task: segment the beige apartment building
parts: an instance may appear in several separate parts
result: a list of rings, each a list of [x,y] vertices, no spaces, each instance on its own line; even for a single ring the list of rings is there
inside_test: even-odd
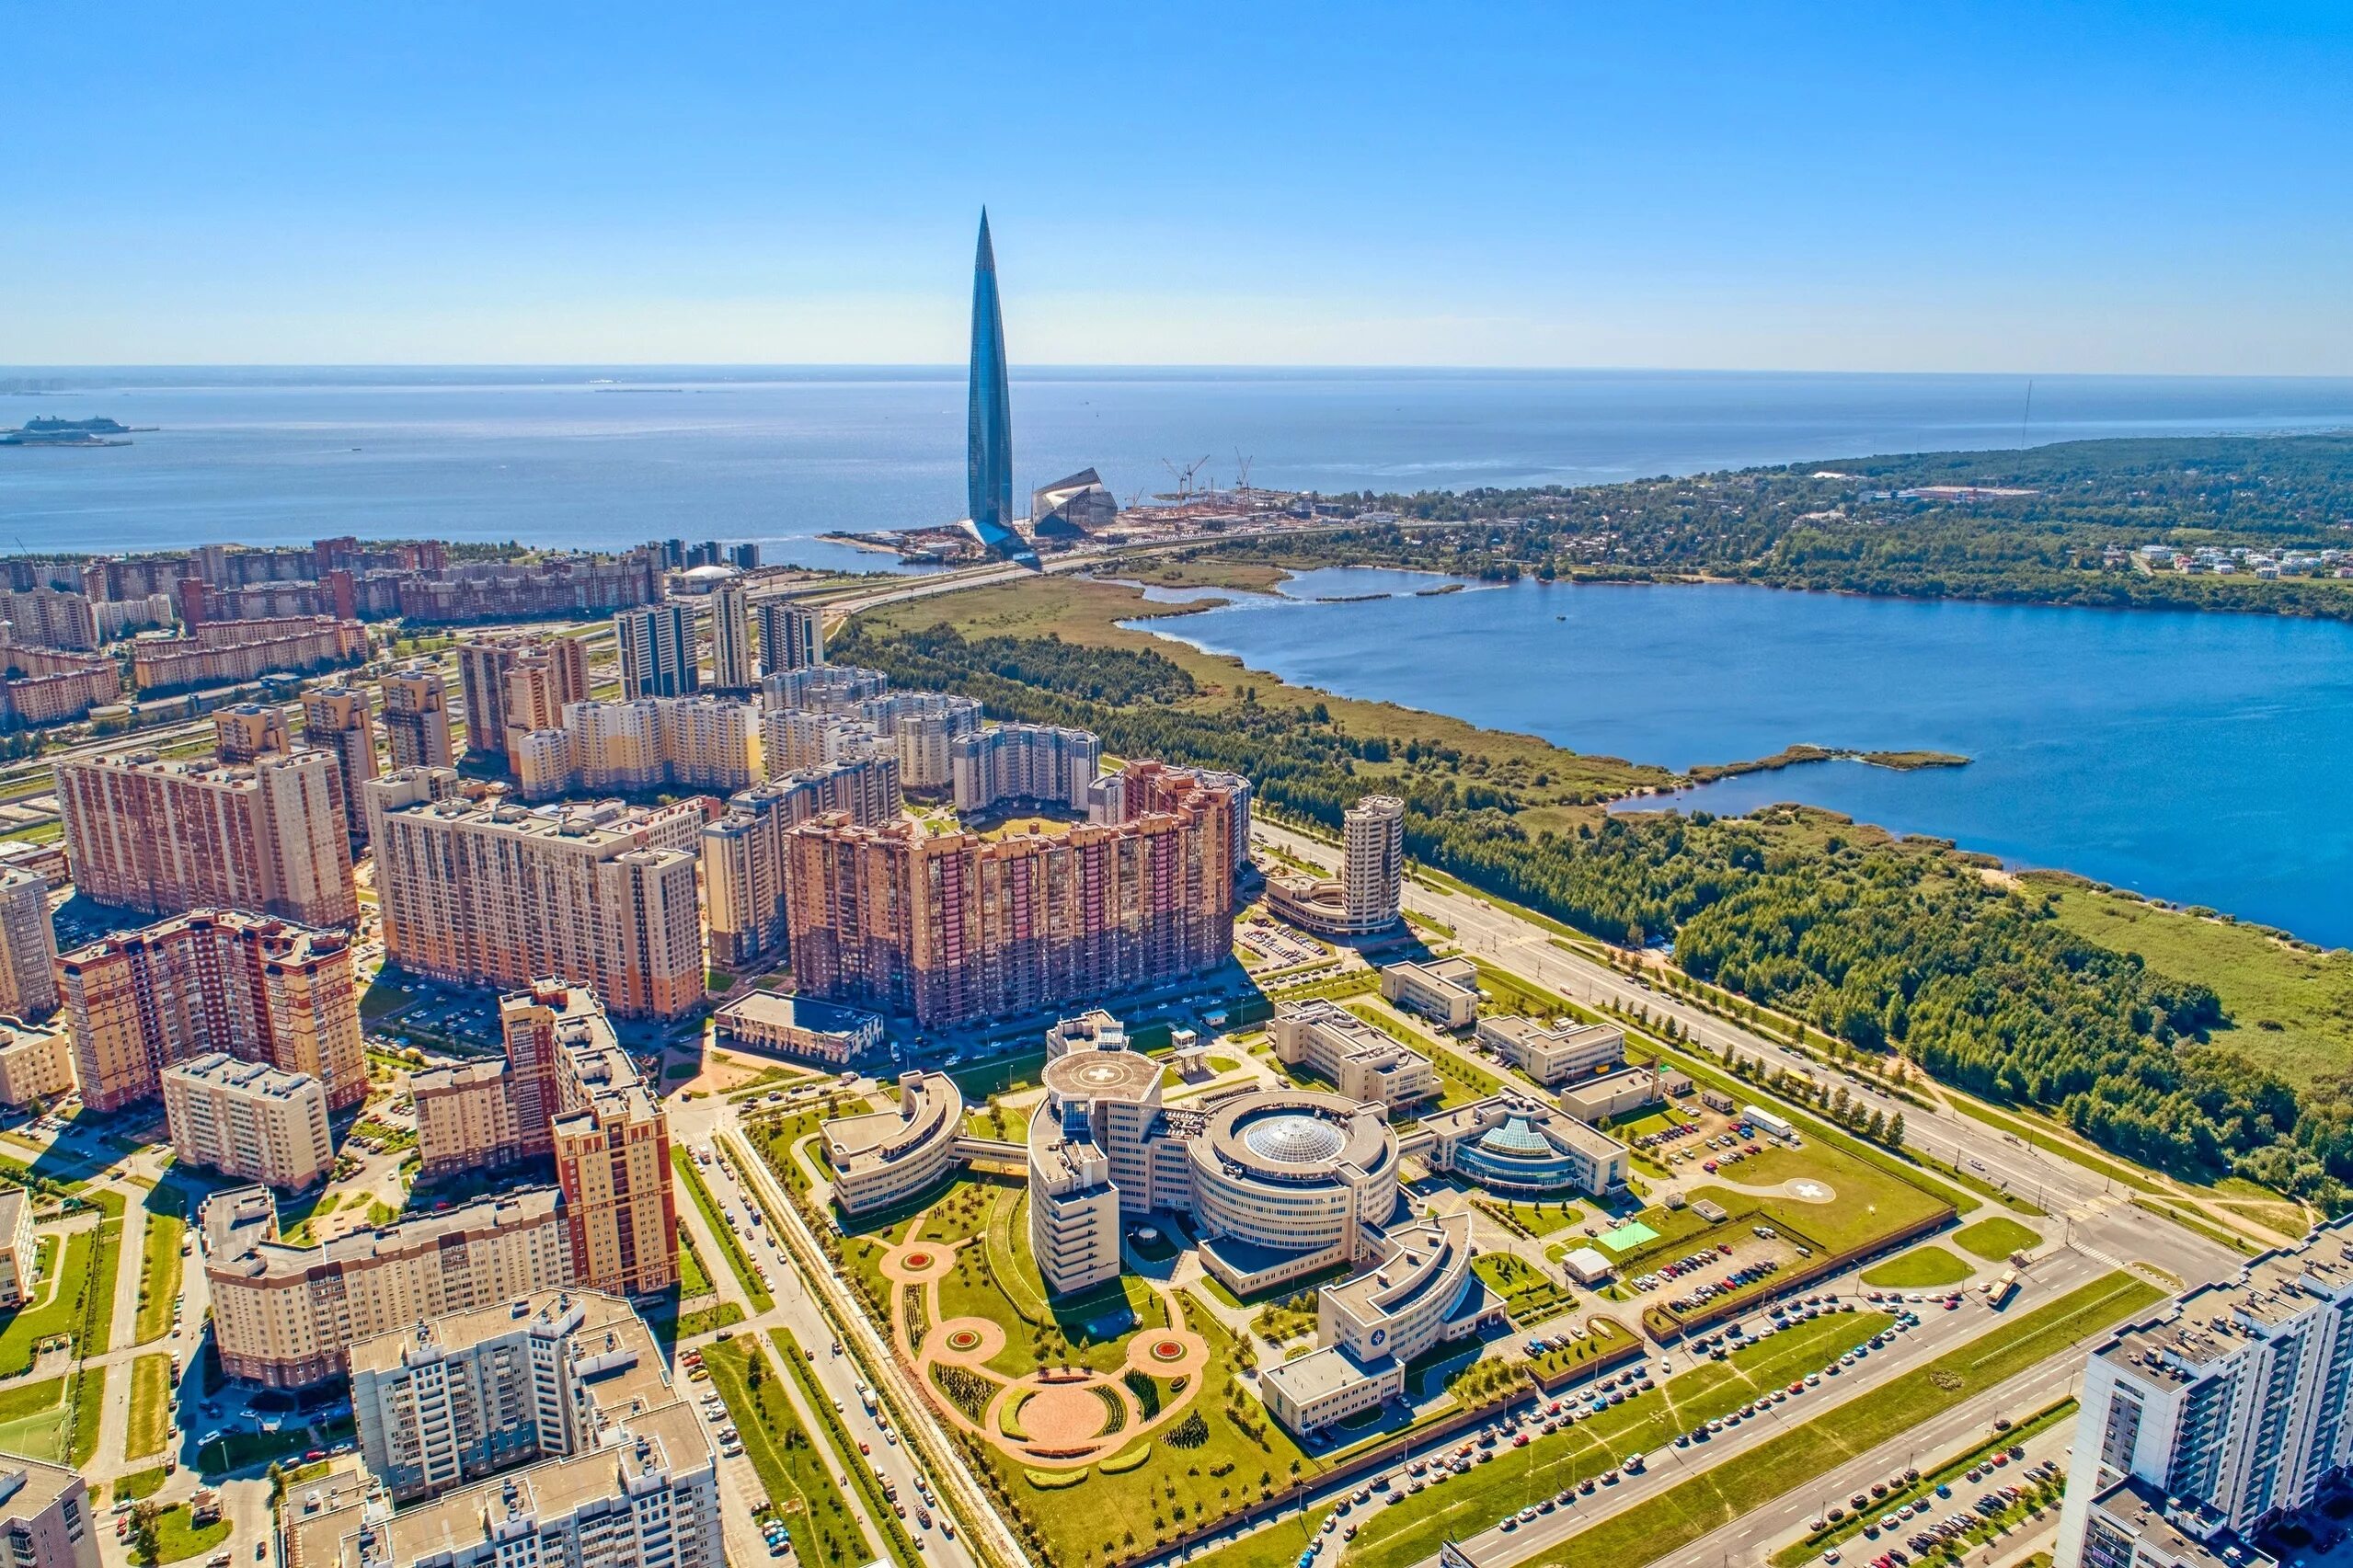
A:
[[[510,749],[519,794],[533,800],[570,793],[614,791],[635,794],[668,788],[738,791],[753,785],[762,776],[761,710],[752,704],[714,696],[576,703],[564,709],[560,729],[539,729],[521,737]]]
[[[445,682],[437,670],[419,662],[387,674],[381,682],[385,736],[393,768],[426,767],[453,768],[456,762]]]
[[[339,759],[332,751],[306,749],[266,755],[241,765],[165,761],[153,751],[62,761],[55,769],[57,794],[75,887],[93,900],[159,915],[212,906],[270,914],[314,926],[349,926],[356,922],[357,906]]]
[[[169,1137],[178,1163],[210,1168],[224,1174],[284,1189],[302,1189],[326,1178],[334,1162],[325,1094],[316,1080],[213,1051],[163,1070],[160,1079]]]
[[[364,686],[338,685],[304,691],[300,700],[307,745],[335,751],[341,764],[347,831],[364,843],[367,829],[360,786],[379,773],[370,696]]]
[[[265,754],[291,750],[291,730],[286,711],[278,704],[248,703],[218,709],[212,715],[215,758],[223,763],[248,762]]]
[[[499,1303],[573,1283],[570,1245],[560,1194],[552,1186],[521,1188],[374,1230],[359,1230],[308,1248],[279,1242],[275,1199],[265,1187],[224,1190],[204,1202],[198,1222],[224,1372],[279,1390],[306,1387],[345,1377],[347,1346],[376,1334],[410,1328],[420,1321]]]
[[[0,1016],[0,1104],[20,1109],[60,1099],[76,1085],[69,1035],[57,1024],[36,1024]]]
[[[86,945],[60,957],[56,969],[82,1101],[93,1110],[110,1110],[158,1093],[163,1069],[214,1050],[316,1079],[331,1111],[357,1104],[366,1097],[366,1070],[350,939],[343,932],[318,931],[235,911],[195,912]]]
[[[29,1298],[29,1288],[35,1280],[38,1253],[31,1195],[24,1187],[0,1187],[0,1307],[19,1307]]]
[[[417,1113],[421,1176],[428,1181],[470,1170],[505,1168],[525,1158],[510,1096],[507,1063],[497,1060],[477,1060],[409,1073],[408,1085]]]
[[[508,761],[510,732],[557,727],[565,704],[587,700],[590,694],[585,649],[578,639],[479,638],[462,643],[457,649],[468,753]],[[509,680],[518,669],[530,671],[519,684]],[[510,714],[510,691],[521,701],[516,712]]]
[[[368,638],[363,624],[322,614],[201,624],[189,637],[142,638],[133,643],[132,681],[141,692],[176,691],[247,681],[272,672],[315,671],[365,657]]]
[[[453,773],[416,769],[397,771],[365,785],[375,827],[376,884],[386,956],[405,967],[453,983],[522,988],[549,974],[582,982],[619,1016],[676,1017],[699,1004],[704,990],[703,944],[696,897],[696,849],[705,818],[695,800],[649,810],[613,801],[542,808],[462,799]]]
[[[43,1018],[57,1008],[57,990],[54,971],[56,947],[46,878],[23,868],[0,868],[0,1014],[25,1019]]]
[[[10,1568],[100,1568],[98,1528],[87,1484],[76,1470],[12,1454],[0,1454],[0,1539],[6,1542],[6,1560]]]

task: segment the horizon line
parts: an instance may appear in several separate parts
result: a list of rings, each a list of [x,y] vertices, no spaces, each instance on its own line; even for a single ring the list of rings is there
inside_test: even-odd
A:
[[[1137,361],[1050,361],[1009,364],[1010,374],[1160,372],[1281,374],[1401,374],[1535,376],[1566,374],[1849,378],[1930,377],[1977,380],[2008,379],[2281,382],[2353,382],[2353,372],[2289,372],[1879,369],[1588,364],[1532,365],[1369,361],[1350,362]],[[0,362],[0,377],[50,372],[339,372],[509,371],[552,372],[618,371],[635,372],[711,371],[731,372],[913,372],[964,380],[970,367],[947,361],[498,361],[421,360],[418,361],[251,361]],[[0,387],[0,395],[22,394]]]

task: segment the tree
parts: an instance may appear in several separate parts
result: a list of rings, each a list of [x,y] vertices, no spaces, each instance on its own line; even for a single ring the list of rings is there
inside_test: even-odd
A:
[[[1905,1117],[1900,1110],[1888,1125],[1885,1140],[1890,1147],[1902,1148],[1905,1142]]]

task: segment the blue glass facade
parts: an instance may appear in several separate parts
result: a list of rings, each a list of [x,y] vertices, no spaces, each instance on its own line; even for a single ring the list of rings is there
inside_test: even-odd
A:
[[[968,506],[973,530],[982,544],[998,551],[1019,551],[1021,543],[1012,527],[1014,517],[1008,380],[1003,325],[993,246],[985,209],[981,218],[973,285],[968,419]]]

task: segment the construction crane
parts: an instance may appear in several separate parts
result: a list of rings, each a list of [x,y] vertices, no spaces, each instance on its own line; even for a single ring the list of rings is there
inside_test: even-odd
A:
[[[1241,453],[1237,446],[1236,452],[1237,476],[1234,487],[1237,495],[1246,495],[1249,490],[1249,475],[1253,459]]]
[[[1210,459],[1208,453],[1180,469],[1171,460],[1162,459],[1164,464],[1177,480],[1177,488],[1170,498],[1181,501],[1187,499],[1193,492],[1195,476]]]

